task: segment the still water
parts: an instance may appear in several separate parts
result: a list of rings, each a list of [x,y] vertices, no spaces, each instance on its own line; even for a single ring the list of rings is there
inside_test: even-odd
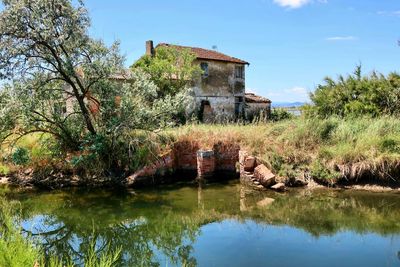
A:
[[[20,203],[23,216],[22,226],[25,233],[30,234],[41,241],[47,250],[61,255],[68,254],[79,264],[89,243],[95,239],[99,252],[107,245],[122,248],[123,254],[121,266],[342,266],[400,266],[400,193],[372,193],[353,191],[313,190],[293,190],[285,194],[255,191],[237,182],[228,182],[223,184],[184,184],[152,189],[130,191],[76,190],[49,192],[26,192],[8,191],[7,199]]]

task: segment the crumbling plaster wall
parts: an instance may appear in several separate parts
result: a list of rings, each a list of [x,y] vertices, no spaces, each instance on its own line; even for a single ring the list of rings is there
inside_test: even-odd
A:
[[[255,116],[259,116],[261,112],[265,114],[263,115],[269,116],[269,115],[271,111],[271,103],[246,103],[246,114],[249,118],[253,118]]]
[[[197,106],[200,107],[203,100],[208,101],[210,104],[215,121],[231,120],[235,119],[235,97],[241,97],[242,103],[240,109],[244,108],[245,82],[245,78],[235,78],[235,66],[241,65],[239,64],[209,60],[196,60],[195,63],[200,65],[203,62],[208,63],[208,76],[204,76],[193,82],[192,88],[194,92]]]

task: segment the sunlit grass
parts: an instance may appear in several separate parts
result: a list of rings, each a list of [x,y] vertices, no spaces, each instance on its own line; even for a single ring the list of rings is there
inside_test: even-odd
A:
[[[273,123],[265,123],[245,125],[234,124],[228,125],[189,125],[170,130],[169,133],[174,135],[179,140],[186,140],[199,143],[201,147],[209,148],[217,141],[227,141],[239,143],[242,148],[263,159],[271,166],[278,166],[275,171],[279,172],[282,165],[274,161],[282,161],[286,167],[290,166],[295,169],[300,166],[311,166],[313,162],[317,160],[323,163],[327,168],[340,169],[341,175],[347,178],[355,178],[361,175],[366,174],[387,179],[395,172],[400,164],[400,120],[394,117],[342,119],[335,117],[325,119],[309,119],[299,118]]]

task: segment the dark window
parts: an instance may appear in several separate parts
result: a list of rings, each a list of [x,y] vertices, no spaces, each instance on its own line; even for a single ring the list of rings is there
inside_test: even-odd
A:
[[[237,78],[244,79],[244,68],[245,70],[244,66],[235,66],[235,77]]]
[[[203,61],[200,65],[201,68],[203,72],[203,77],[207,77],[209,74],[208,63],[204,62]]]
[[[235,97],[235,103],[239,103],[243,102],[243,97]]]
[[[243,97],[235,97],[235,114],[236,118],[238,118],[242,112],[243,106]]]

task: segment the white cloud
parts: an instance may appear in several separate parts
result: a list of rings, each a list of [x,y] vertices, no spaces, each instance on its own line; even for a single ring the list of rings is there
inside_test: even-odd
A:
[[[258,90],[253,88],[246,88],[246,93],[249,93],[258,94]]]
[[[331,41],[353,41],[358,39],[357,37],[353,36],[336,36],[332,37],[329,37],[324,40]]]
[[[275,3],[283,7],[296,8],[298,8],[311,2],[310,0],[274,0],[274,4]]]
[[[299,8],[303,6],[311,3],[316,1],[320,3],[326,3],[329,1],[327,0],[273,0],[273,2],[283,7],[291,8],[294,9]]]
[[[400,10],[395,10],[397,11],[378,11],[377,14],[383,16],[400,16]]]

